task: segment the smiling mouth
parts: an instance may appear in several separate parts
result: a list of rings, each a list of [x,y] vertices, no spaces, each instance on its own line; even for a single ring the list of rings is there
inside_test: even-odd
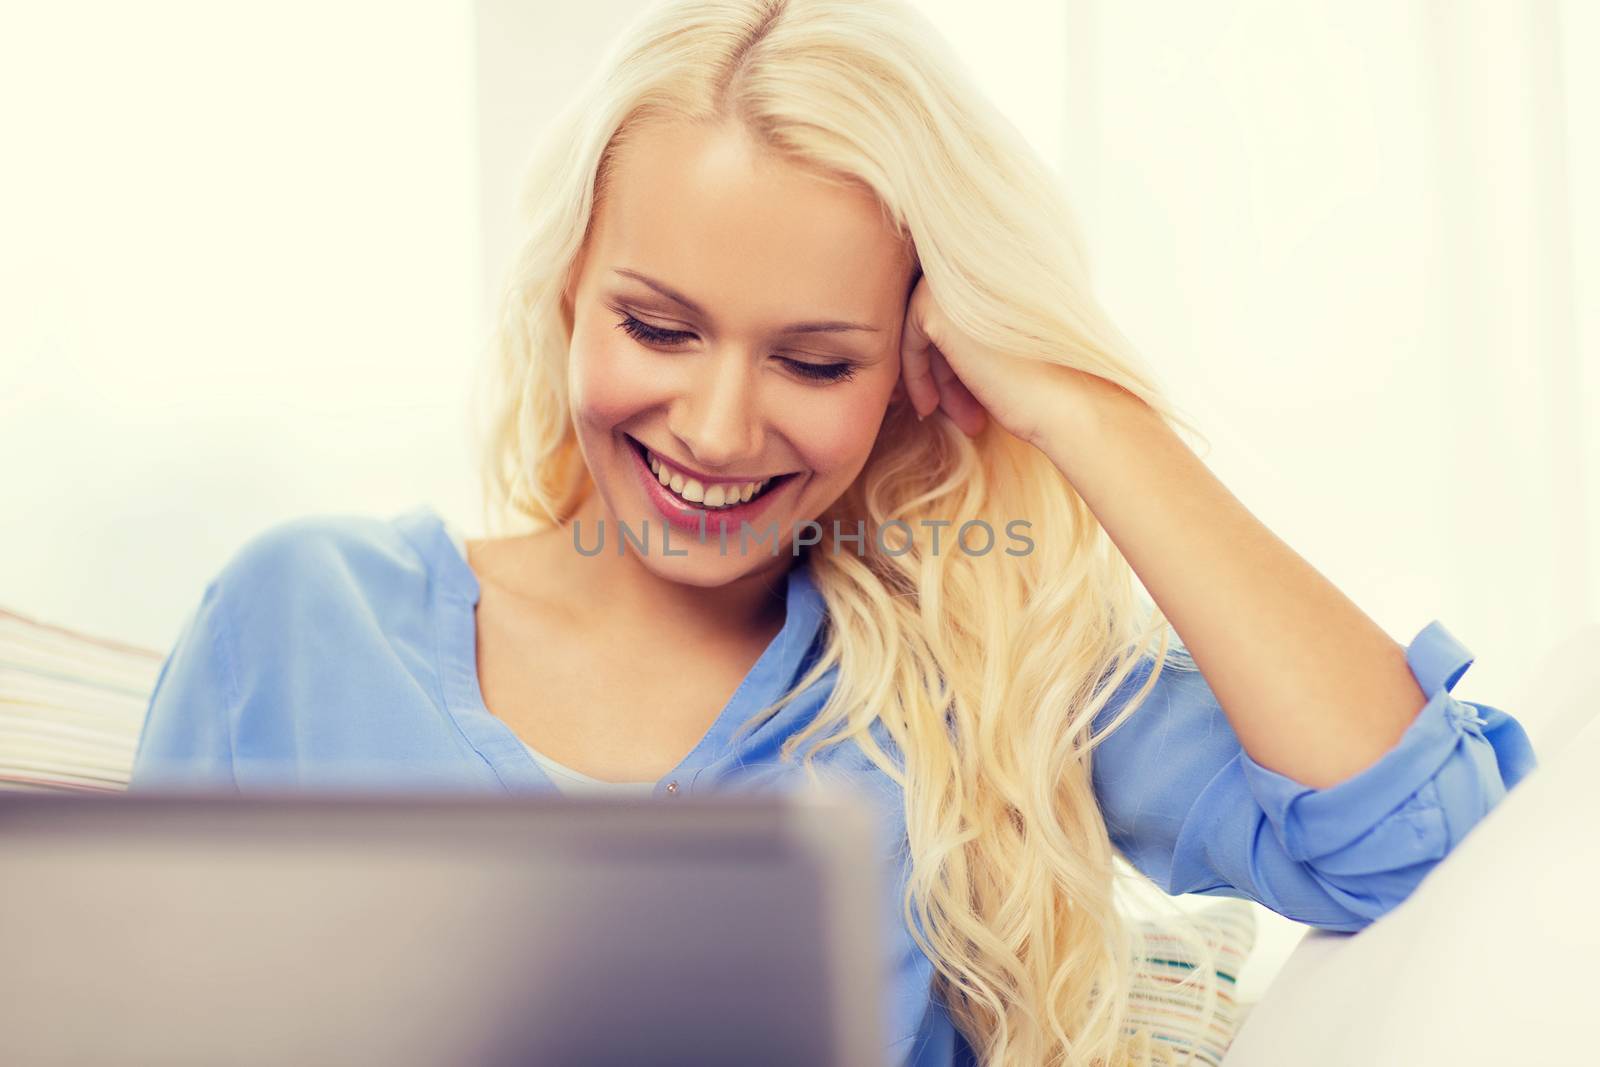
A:
[[[709,487],[697,480],[687,477],[668,464],[664,464],[640,442],[628,435],[623,434],[630,446],[664,489],[688,508],[696,508],[711,512],[730,510],[750,503],[768,494],[796,476],[794,472],[741,483],[723,482],[714,483]],[[714,499],[720,495],[723,499],[718,503],[708,503],[708,497]],[[660,474],[667,471],[668,477],[664,482]]]

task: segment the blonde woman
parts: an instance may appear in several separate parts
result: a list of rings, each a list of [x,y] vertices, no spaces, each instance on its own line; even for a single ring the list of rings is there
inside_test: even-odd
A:
[[[1184,425],[1091,296],[1080,238],[1058,186],[1009,124],[976,92],[926,20],[898,0],[676,0],[636,21],[547,135],[527,185],[528,231],[506,291],[486,399],[485,474],[497,537],[467,542],[427,506],[388,519],[313,515],[253,538],[209,585],[161,673],[135,769],[135,788],[176,778],[233,788],[371,780],[519,792],[604,790],[672,797],[825,773],[845,774],[890,800],[896,923],[889,1018],[892,1063],[1124,1064],[1152,1055],[1125,1025],[1131,949],[1112,897],[1117,853],[1168,891],[1247,896],[1306,924],[1353,931],[1394,907],[1534,763],[1525,734],[1511,717],[1448,692],[1472,657],[1436,622],[1402,648],[1232,497],[1173,430]]]

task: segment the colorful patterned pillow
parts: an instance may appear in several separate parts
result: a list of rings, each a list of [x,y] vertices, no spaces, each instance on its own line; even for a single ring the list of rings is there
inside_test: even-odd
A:
[[[164,659],[164,653],[91,636],[0,609],[0,790],[117,792],[126,788],[149,700]]]
[[[1221,899],[1216,903],[1172,919],[1136,921],[1134,934],[1141,953],[1130,996],[1128,1030],[1146,1034],[1152,1063],[1218,1066],[1249,1010],[1234,996],[1240,971],[1256,940],[1255,905],[1240,899]],[[1208,1005],[1205,986],[1195,981],[1198,968],[1207,967],[1216,975],[1214,1002]]]

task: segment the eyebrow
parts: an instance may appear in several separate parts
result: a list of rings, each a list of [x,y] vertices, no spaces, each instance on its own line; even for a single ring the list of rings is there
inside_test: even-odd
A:
[[[878,328],[868,325],[836,320],[793,322],[777,331],[783,334],[795,334],[856,331],[865,332],[881,332]],[[698,304],[662,283],[639,272],[623,268],[615,268],[614,273],[634,279],[653,289],[662,296],[680,305],[701,318],[710,318]]]

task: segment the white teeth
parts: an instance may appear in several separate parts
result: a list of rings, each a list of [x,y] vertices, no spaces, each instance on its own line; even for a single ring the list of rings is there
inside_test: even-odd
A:
[[[708,509],[726,508],[749,501],[769,484],[770,478],[738,485],[723,483],[706,487],[696,479],[688,478],[672,469],[646,450],[647,461],[650,469],[656,476],[661,484],[688,502],[701,504]]]

